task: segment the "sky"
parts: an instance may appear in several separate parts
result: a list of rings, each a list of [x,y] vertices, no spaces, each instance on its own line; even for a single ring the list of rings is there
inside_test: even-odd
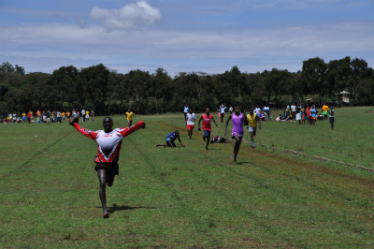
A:
[[[158,68],[163,68],[171,75],[186,72],[222,73],[236,65],[243,72],[253,73],[274,68],[296,71],[301,70],[303,60],[319,56],[327,62],[347,56],[366,60],[370,66],[374,67],[374,0],[91,0],[87,1],[77,0],[0,0],[0,63],[7,61],[25,67],[26,72],[45,72],[50,73],[62,66],[72,65],[81,68],[102,63],[110,69],[122,73],[137,69],[153,72]]]

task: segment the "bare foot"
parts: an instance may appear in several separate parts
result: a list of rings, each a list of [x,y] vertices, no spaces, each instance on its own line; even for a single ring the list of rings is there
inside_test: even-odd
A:
[[[109,218],[109,211],[107,210],[103,212],[103,218]]]

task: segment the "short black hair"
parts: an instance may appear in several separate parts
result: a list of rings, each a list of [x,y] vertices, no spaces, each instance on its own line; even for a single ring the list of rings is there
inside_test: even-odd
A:
[[[108,122],[114,123],[113,122],[113,121],[111,117],[106,117],[103,119],[103,123]]]

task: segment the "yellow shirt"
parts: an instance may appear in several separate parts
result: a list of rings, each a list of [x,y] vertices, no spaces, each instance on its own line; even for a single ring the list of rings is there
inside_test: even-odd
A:
[[[134,113],[132,112],[126,112],[125,115],[126,113],[126,118],[128,121],[132,121],[133,119]]]
[[[247,119],[249,123],[249,126],[254,127],[258,126],[257,125],[256,117],[256,113],[253,113],[253,115],[249,114],[247,114]]]

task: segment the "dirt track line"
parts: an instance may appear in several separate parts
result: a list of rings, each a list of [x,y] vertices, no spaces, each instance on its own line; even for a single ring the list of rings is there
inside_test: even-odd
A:
[[[41,154],[48,151],[49,150],[54,146],[73,133],[75,132],[73,130],[65,135],[59,138],[50,144],[47,145],[35,153],[28,159],[19,165],[14,167],[9,171],[6,173],[2,175],[0,175],[0,179],[4,179],[4,178],[12,176],[14,172],[15,172],[29,163],[36,158]]]

